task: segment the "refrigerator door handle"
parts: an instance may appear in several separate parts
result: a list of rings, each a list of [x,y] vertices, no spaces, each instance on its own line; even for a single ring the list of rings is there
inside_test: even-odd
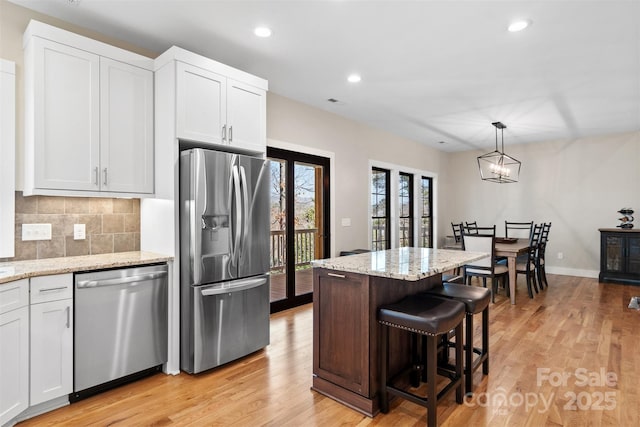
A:
[[[262,285],[266,283],[268,278],[264,277],[261,278],[250,279],[239,281],[235,281],[233,285],[229,286],[225,286],[225,284],[212,286],[213,287],[207,287],[201,290],[201,296],[207,296],[223,294],[233,292],[241,291],[254,288]]]
[[[243,207],[244,209],[242,226],[243,228],[243,233],[242,237],[241,242],[240,256],[244,255],[245,247],[248,236],[249,228],[249,206],[248,185],[245,168],[242,166],[240,166],[240,174],[241,182],[243,197]]]
[[[195,172],[192,177],[191,187],[192,194],[190,194],[189,223],[189,233],[191,236],[191,254],[198,254],[202,244],[202,238],[201,233],[197,228],[197,223],[196,221],[197,215],[204,216],[207,210],[207,199],[205,196],[208,192],[206,176],[206,165],[203,152],[197,150],[193,150],[190,156],[191,170]],[[202,279],[203,271],[200,263],[196,262],[194,258],[191,262],[194,283],[199,283]]]
[[[242,210],[241,212],[242,206],[240,188],[240,180],[238,170],[238,166],[234,164],[232,174],[234,183],[233,188],[234,188],[236,209],[236,216],[235,239],[232,251],[232,262],[237,265],[239,258],[239,248],[241,237],[241,231],[242,225],[244,220]]]

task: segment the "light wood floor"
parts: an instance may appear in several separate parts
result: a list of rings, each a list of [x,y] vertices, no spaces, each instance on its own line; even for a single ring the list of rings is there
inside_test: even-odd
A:
[[[462,405],[456,405],[452,395],[438,406],[438,418],[441,426],[586,426],[634,426],[640,423],[640,351],[640,312],[627,308],[630,298],[640,294],[640,287],[598,283],[595,279],[549,275],[550,287],[530,301],[523,282],[518,282],[518,305],[511,306],[502,292],[491,307],[490,374],[483,378],[479,369],[473,379],[478,383],[475,397]],[[312,307],[309,305],[273,315],[271,319],[271,344],[268,348],[229,365],[197,376],[182,374],[175,376],[160,374],[79,402],[20,424],[24,426],[70,425],[160,426],[165,425],[196,426],[232,425],[245,426],[422,426],[426,424],[426,409],[406,401],[393,403],[389,414],[381,414],[371,419],[310,390],[312,370]],[[600,383],[600,370],[618,376],[608,385]],[[581,385],[584,376],[590,378],[591,384]],[[564,383],[558,378],[570,374]],[[551,402],[546,408],[541,399]],[[545,372],[552,381],[541,377]]]

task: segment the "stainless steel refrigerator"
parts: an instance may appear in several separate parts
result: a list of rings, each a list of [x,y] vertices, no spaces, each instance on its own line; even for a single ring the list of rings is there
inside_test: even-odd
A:
[[[269,178],[268,161],[256,157],[196,148],[181,152],[179,194],[181,305],[181,369],[190,373],[197,373],[226,363],[263,348],[269,344]]]

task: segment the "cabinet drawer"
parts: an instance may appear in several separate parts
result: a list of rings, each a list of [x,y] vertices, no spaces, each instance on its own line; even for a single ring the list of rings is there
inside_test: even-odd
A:
[[[36,277],[31,278],[31,285],[30,300],[31,304],[58,300],[72,298],[73,294],[73,274],[71,273],[65,274]]]
[[[0,314],[6,313],[15,309],[25,306],[29,304],[29,286],[28,279],[23,279],[4,284],[0,284]]]

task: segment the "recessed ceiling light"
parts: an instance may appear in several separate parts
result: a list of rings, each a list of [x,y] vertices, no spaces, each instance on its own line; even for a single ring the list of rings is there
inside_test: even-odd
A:
[[[259,37],[265,38],[271,36],[272,32],[268,27],[256,27],[254,30],[254,34]]]
[[[516,21],[510,24],[508,28],[508,31],[513,32],[518,32],[523,30],[530,26],[532,22],[529,20],[519,20],[521,21]]]
[[[348,76],[347,80],[352,83],[356,83],[361,81],[361,76],[357,74],[352,74]]]

